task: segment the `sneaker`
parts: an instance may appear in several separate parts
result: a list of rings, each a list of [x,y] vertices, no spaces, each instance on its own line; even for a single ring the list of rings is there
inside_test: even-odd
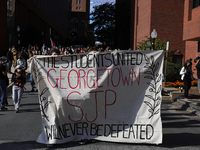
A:
[[[34,92],[34,89],[32,89],[31,92]]]
[[[79,144],[83,145],[84,144],[89,140],[85,139],[80,141],[79,140]]]
[[[5,111],[7,110],[8,109],[3,106],[1,106],[1,110],[4,111]]]

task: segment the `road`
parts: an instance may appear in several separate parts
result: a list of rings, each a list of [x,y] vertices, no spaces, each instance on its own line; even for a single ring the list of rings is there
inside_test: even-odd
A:
[[[0,111],[0,150],[37,150],[56,149],[63,150],[61,149],[76,150],[111,150],[136,150],[158,150],[162,149],[187,150],[195,150],[200,149],[200,118],[189,113],[181,110],[174,106],[169,103],[163,103],[162,106],[163,137],[163,144],[157,145],[141,144],[137,144],[117,143],[97,141],[94,143],[88,143],[85,145],[79,145],[78,141],[75,141],[64,144],[59,145],[55,145],[52,147],[47,147],[47,145],[41,144],[36,142],[37,137],[40,133],[41,125],[41,119],[38,100],[37,92],[30,92],[31,88],[29,80],[26,85],[27,90],[23,94],[20,111],[20,113],[15,113],[14,108],[12,101],[11,95],[8,96],[8,101],[9,105],[7,107],[9,111]]]

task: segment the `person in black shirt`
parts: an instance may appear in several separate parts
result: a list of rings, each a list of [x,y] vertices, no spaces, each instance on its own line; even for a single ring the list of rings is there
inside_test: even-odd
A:
[[[7,75],[7,71],[5,65],[6,57],[4,56],[0,58],[0,89],[2,93],[1,100],[1,110],[7,110],[7,108],[5,108],[6,94],[7,93],[6,90],[6,83],[5,79]]]
[[[182,75],[181,79],[183,80],[184,84],[184,89],[185,93],[184,91],[185,99],[188,99],[188,96],[189,90],[191,86],[191,82],[192,78],[191,80],[192,74],[191,66],[191,62],[190,60],[186,60],[186,61],[180,72],[180,75]]]
[[[200,94],[200,59],[198,59],[196,63],[196,66],[195,66],[197,70],[197,74],[198,80],[197,79],[198,85],[198,90]]]
[[[18,113],[21,101],[21,99],[23,92],[24,84],[26,83],[25,74],[24,68],[20,65],[17,65],[14,72],[12,76],[12,80],[13,84],[12,93],[13,102],[15,107],[15,112]]]

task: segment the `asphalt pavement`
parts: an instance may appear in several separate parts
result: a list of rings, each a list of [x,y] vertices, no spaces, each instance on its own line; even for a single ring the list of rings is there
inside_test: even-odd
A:
[[[20,113],[15,113],[11,95],[10,92],[8,96],[8,101],[9,105],[5,107],[7,107],[9,111],[0,111],[0,150],[44,150],[55,149],[62,150],[66,149],[71,150],[131,150],[160,150],[164,149],[185,150],[195,150],[200,149],[200,117],[193,115],[186,111],[180,109],[170,103],[162,103],[162,109],[161,114],[163,126],[163,143],[159,145],[142,144],[138,144],[118,143],[97,141],[94,143],[89,142],[84,145],[79,145],[78,141],[73,141],[68,143],[57,145],[53,145],[53,147],[49,147],[43,144],[37,143],[36,140],[40,133],[42,124],[39,106],[38,96],[37,92],[30,92],[31,88],[30,81],[29,79],[25,85],[26,89],[23,94],[20,110]],[[27,74],[27,80],[28,78],[28,72]]]

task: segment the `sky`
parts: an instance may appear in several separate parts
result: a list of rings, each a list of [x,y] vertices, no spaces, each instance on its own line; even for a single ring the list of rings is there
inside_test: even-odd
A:
[[[100,5],[107,2],[115,2],[115,0],[90,0],[90,12],[94,11],[93,10],[93,6],[98,5]]]
[[[115,2],[115,0],[90,0],[90,14],[93,10],[93,6],[98,5],[100,5],[107,2]],[[98,44],[101,42],[97,41],[94,43]],[[91,24],[91,21],[90,22]]]

